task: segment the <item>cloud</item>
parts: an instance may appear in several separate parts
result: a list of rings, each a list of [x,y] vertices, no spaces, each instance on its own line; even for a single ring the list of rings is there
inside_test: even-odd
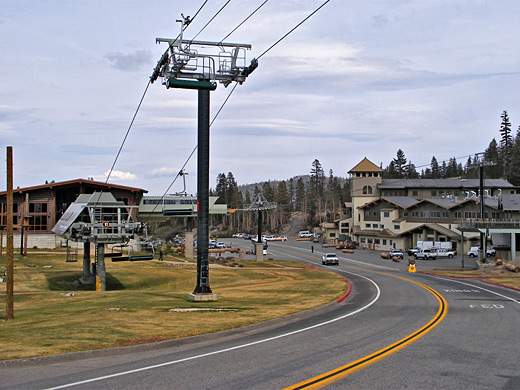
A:
[[[148,65],[153,62],[152,58],[152,54],[150,50],[137,50],[132,54],[125,54],[117,52],[113,52],[109,53],[104,56],[111,64],[112,67],[123,71],[134,71],[142,69],[146,65]]]
[[[148,175],[149,176],[157,178],[162,177],[171,177],[178,174],[179,170],[178,168],[166,167],[162,167],[160,168],[156,168],[151,171]]]
[[[110,181],[112,182],[123,181],[135,181],[139,179],[138,176],[130,172],[116,171],[115,169],[110,175]],[[105,181],[110,171],[107,170],[104,174],[105,175],[96,175],[92,176],[95,180],[100,181]]]
[[[383,14],[378,14],[380,15],[374,15],[372,18],[374,22],[374,23],[377,27],[381,27],[384,25],[388,24],[388,20],[387,16]]]

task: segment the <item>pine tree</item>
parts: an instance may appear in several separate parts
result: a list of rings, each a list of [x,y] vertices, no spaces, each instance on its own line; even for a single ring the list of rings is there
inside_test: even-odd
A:
[[[511,156],[509,170],[507,176],[508,180],[512,184],[516,186],[520,186],[520,126],[519,126],[514,142],[511,152]]]
[[[507,175],[509,168],[511,153],[512,146],[511,125],[507,112],[508,111],[504,111],[501,115],[502,120],[500,128],[501,139],[500,144],[500,149],[501,153],[504,163],[504,174]]]
[[[223,173],[219,173],[217,176],[217,182],[215,190],[215,195],[219,197],[217,201],[217,203],[222,204],[226,204],[228,200],[227,197],[227,182],[226,175]]]
[[[433,156],[431,160],[431,165],[430,163],[431,171],[431,178],[436,179],[440,178],[441,176],[441,174],[439,166],[436,158]]]
[[[406,171],[406,177],[409,179],[415,179],[419,178],[419,175],[414,164],[410,161],[409,162]]]
[[[486,167],[486,177],[489,178],[494,178],[494,179],[502,177],[502,174],[504,171],[503,161],[499,153],[498,145],[495,138],[493,138],[485,152],[484,157],[486,162],[496,164],[492,165]]]
[[[406,175],[407,164],[407,160],[405,156],[405,153],[400,149],[398,149],[396,158],[393,159],[394,167],[397,174],[399,178],[404,178]]]
[[[439,168],[439,173],[441,178],[446,178],[447,166],[445,161],[443,161],[441,166]]]
[[[383,176],[386,180],[386,178],[391,179],[400,178],[400,176],[396,169],[394,162],[395,161],[391,161],[389,165],[386,168],[383,173]]]

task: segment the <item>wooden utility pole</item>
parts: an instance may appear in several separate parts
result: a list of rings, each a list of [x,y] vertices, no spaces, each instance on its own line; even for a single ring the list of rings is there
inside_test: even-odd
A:
[[[7,204],[6,202],[7,210],[7,252],[6,269],[7,273],[6,277],[7,281],[6,288],[6,320],[14,319],[14,304],[13,295],[14,291],[13,270],[13,248],[14,250],[13,241],[13,170],[12,151],[12,147],[8,145],[7,150]]]

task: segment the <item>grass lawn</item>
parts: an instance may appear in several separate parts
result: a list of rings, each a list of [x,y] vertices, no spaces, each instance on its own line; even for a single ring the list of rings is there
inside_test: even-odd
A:
[[[349,284],[342,276],[301,263],[286,261],[268,261],[260,263],[249,261],[237,261],[233,267],[214,264],[210,266],[210,286],[219,299],[214,302],[195,302],[187,300],[196,283],[196,262],[179,257],[165,256],[165,261],[117,262],[106,259],[107,279],[107,292],[95,292],[93,286],[84,286],[78,281],[82,273],[82,259],[75,263],[65,262],[65,254],[57,251],[31,251],[25,259],[15,255],[14,298],[14,320],[5,321],[6,298],[5,283],[0,285],[0,360],[15,359],[173,339],[224,330],[272,319],[326,304],[343,295]],[[172,311],[191,308],[227,309],[223,311]],[[0,258],[0,269],[5,268],[6,252]]]

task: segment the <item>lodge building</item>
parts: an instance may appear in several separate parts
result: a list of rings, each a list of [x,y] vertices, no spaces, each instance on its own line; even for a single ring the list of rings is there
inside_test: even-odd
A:
[[[480,194],[480,179],[382,179],[383,170],[365,158],[348,172],[352,197],[352,202],[346,203],[347,217],[333,222],[321,224],[325,242],[350,239],[363,248],[378,250],[388,250],[392,248],[406,249],[415,246],[418,241],[451,242],[458,253],[470,247],[479,245],[480,233],[469,231],[463,234],[459,229],[462,221],[476,220],[497,221],[520,220],[520,189],[503,179],[484,179],[484,216],[481,215]],[[509,243],[510,248],[516,245]],[[460,244],[463,237],[464,244]]]
[[[51,230],[71,203],[75,201],[80,194],[91,194],[97,191],[111,192],[118,201],[122,201],[129,206],[138,206],[143,196],[147,191],[143,189],[82,179],[68,181],[47,183],[37,186],[13,189],[13,209],[14,243],[15,247],[20,245],[22,226],[28,228],[27,247],[49,248],[56,247],[58,238]],[[7,207],[6,202],[7,192],[3,190],[0,194],[0,228],[5,232],[7,220]],[[3,233],[3,245],[6,246],[6,235]]]

